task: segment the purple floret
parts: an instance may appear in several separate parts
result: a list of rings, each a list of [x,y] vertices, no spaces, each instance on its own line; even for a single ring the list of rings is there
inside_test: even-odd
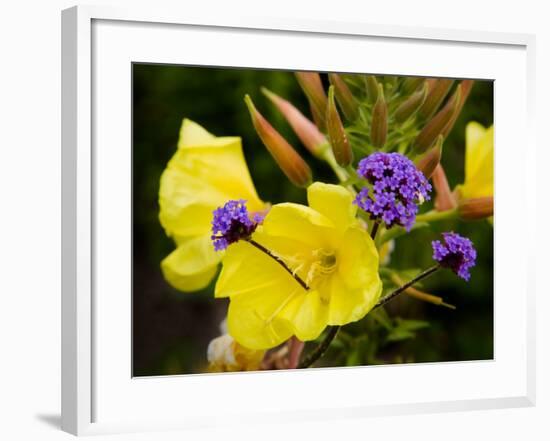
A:
[[[419,203],[430,198],[429,194],[432,188],[422,172],[417,169],[413,162],[403,155],[398,153],[390,153],[376,152],[361,160],[358,166],[358,174],[370,183],[373,188],[363,188],[356,197],[354,203],[368,213],[371,219],[384,222],[387,228],[397,225],[404,226],[409,232],[415,221]]]
[[[471,240],[453,232],[443,233],[443,242],[438,240],[432,242],[433,254],[433,259],[437,261],[442,267],[450,268],[454,272],[460,277],[467,281],[470,277],[469,269],[475,266],[477,254],[475,249]]]
[[[230,200],[222,207],[220,207],[213,211],[212,230],[212,234],[211,238],[216,251],[220,251],[225,249],[231,244],[239,240],[249,238],[255,230],[258,224],[261,220],[256,214],[253,221],[251,220],[247,209],[245,200]]]

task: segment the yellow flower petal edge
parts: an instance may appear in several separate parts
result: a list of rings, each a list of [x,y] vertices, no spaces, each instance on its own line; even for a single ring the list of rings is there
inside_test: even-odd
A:
[[[172,286],[181,291],[186,292],[191,292],[205,288],[210,282],[217,272],[218,265],[221,259],[220,254],[215,251],[213,247],[209,236],[200,236],[187,239],[161,262],[161,267],[164,277]]]
[[[343,325],[363,318],[378,301],[382,290],[382,284],[378,272],[379,257],[374,242],[365,230],[357,223],[351,195],[343,187],[315,182],[308,190],[309,207],[288,203],[275,205],[266,216],[262,225],[251,238],[283,261],[292,274],[271,257],[246,241],[229,245],[223,260],[223,267],[216,286],[215,297],[229,297],[228,324],[229,333],[239,344],[254,349],[268,349],[282,343],[293,335],[304,341],[316,339],[328,325]],[[296,277],[306,282],[308,289],[304,289]]]
[[[173,287],[185,293],[205,288],[210,283],[217,272],[217,266],[220,260],[220,254],[215,252],[210,239],[211,231],[212,211],[230,200],[245,199],[250,212],[265,210],[265,205],[258,197],[243,155],[240,137],[216,137],[198,124],[188,119],[184,119],[181,126],[178,147],[161,176],[159,191],[159,220],[167,235],[176,241],[177,248],[161,262],[161,267],[165,278]]]
[[[486,128],[476,122],[469,122],[466,127],[465,183],[457,187],[461,198],[466,199],[493,196],[494,190],[494,130],[493,126]]]

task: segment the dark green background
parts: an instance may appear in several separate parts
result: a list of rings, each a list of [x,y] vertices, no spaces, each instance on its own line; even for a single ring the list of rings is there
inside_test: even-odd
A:
[[[261,199],[274,203],[289,201],[305,203],[305,191],[292,186],[263,147],[253,129],[242,97],[249,93],[259,109],[312,166],[316,180],[334,182],[333,174],[324,164],[314,160],[301,145],[280,115],[260,92],[260,87],[264,86],[290,100],[306,114],[307,104],[291,72],[278,71],[227,69],[133,64],[133,340],[134,376],[203,372],[206,364],[206,348],[210,340],[219,335],[218,325],[225,315],[226,302],[213,299],[212,286],[202,292],[186,294],[175,291],[163,279],[159,265],[161,260],[174,249],[173,243],[165,235],[158,221],[158,199],[159,178],[166,164],[175,151],[181,122],[184,117],[194,120],[217,136],[241,136],[245,155],[254,182]],[[403,297],[393,302],[389,312],[408,318],[429,320],[431,327],[418,331],[416,338],[386,346],[380,357],[393,363],[396,353],[402,360],[422,362],[491,359],[493,355],[493,230],[485,220],[471,223],[446,222],[438,224],[431,230],[425,229],[413,232],[399,241],[391,263],[399,268],[424,268],[431,264],[431,242],[439,231],[453,230],[472,238],[478,251],[478,265],[473,269],[470,284],[447,272],[441,272],[425,283],[425,289],[456,305],[456,312]],[[445,143],[443,161],[451,187],[462,182],[464,171],[464,128],[468,121],[475,120],[486,126],[493,122],[493,82],[477,81],[455,127]]]

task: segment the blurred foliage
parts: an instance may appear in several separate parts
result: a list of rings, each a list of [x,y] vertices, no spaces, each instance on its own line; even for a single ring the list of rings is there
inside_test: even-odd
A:
[[[205,371],[207,343],[219,334],[219,324],[224,317],[227,305],[224,301],[213,300],[212,286],[199,293],[185,294],[173,290],[163,279],[159,266],[160,262],[174,247],[172,241],[166,237],[158,221],[158,196],[159,178],[166,164],[175,151],[181,122],[184,117],[196,121],[217,136],[240,136],[252,177],[261,199],[275,203],[286,201],[305,203],[305,191],[292,186],[264,148],[255,133],[243,100],[247,92],[265,116],[311,165],[315,180],[336,182],[327,165],[314,159],[300,143],[280,114],[259,91],[262,85],[290,101],[308,115],[308,105],[291,72],[225,68],[205,68],[144,64],[133,65],[133,338],[134,375],[163,375]],[[439,232],[453,230],[472,239],[478,251],[478,265],[473,269],[471,283],[466,283],[447,270],[424,282],[423,289],[457,306],[456,311],[425,303],[403,295],[386,307],[368,315],[366,319],[343,328],[321,364],[333,366],[390,363],[491,359],[493,355],[493,229],[486,221],[468,223],[447,221],[413,231],[400,239],[392,257],[392,266],[401,269],[424,268],[432,264],[430,243]],[[442,162],[452,187],[462,182],[464,173],[465,124],[473,119],[488,127],[493,121],[493,82],[477,81],[455,126],[445,142]],[[372,338],[372,332],[378,332],[386,326],[392,327],[381,340]]]

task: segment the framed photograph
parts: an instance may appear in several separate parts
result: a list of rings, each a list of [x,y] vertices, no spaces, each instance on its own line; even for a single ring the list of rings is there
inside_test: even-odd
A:
[[[274,422],[534,405],[535,382],[533,254],[534,220],[533,174],[535,148],[532,135],[534,36],[410,28],[354,23],[328,23],[206,17],[76,6],[62,12],[63,89],[63,319],[62,426],[68,433],[85,434],[220,426],[248,420]],[[525,229],[517,231],[520,215]]]

